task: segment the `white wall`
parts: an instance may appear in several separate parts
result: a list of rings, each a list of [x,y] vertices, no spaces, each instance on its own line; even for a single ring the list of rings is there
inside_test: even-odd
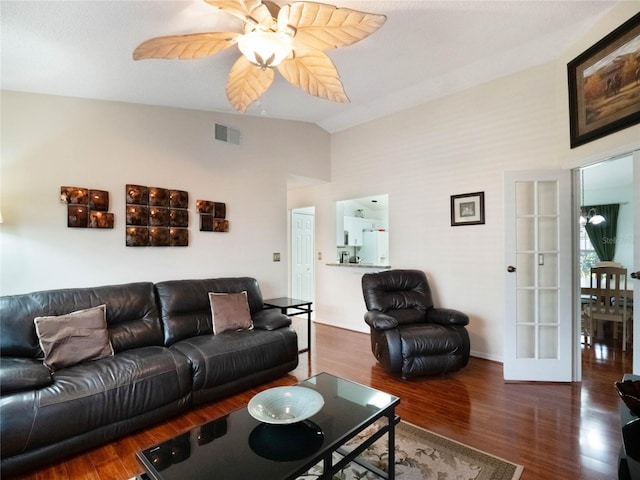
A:
[[[265,297],[287,295],[287,228],[286,179],[292,169],[298,174],[329,179],[329,134],[312,124],[117,103],[2,91],[1,205],[4,222],[0,227],[0,293],[4,295],[44,289],[99,285],[137,281],[248,275],[259,279]],[[127,183],[185,190],[189,193],[189,247],[125,247],[125,187]],[[59,201],[60,186],[76,186],[107,190],[110,194],[110,212],[115,213],[115,228],[111,230],[66,228],[66,206]],[[195,203],[197,199],[226,202],[230,233],[200,232]],[[213,124],[218,122],[241,130],[242,146],[236,146],[213,140]],[[272,263],[272,252],[281,252],[284,262]]]
[[[415,268],[427,272],[437,306],[461,309],[472,317],[469,328],[473,355],[502,360],[504,336],[504,271],[503,173],[508,170],[523,170],[567,168],[607,157],[617,151],[640,148],[640,126],[632,127],[571,151],[569,146],[566,67],[567,59],[561,58],[556,62],[544,65],[332,135],[332,170],[338,173],[330,184],[289,191],[289,207],[316,205],[317,251],[334,253],[335,247],[335,200],[389,193],[390,259],[393,268]],[[363,320],[365,308],[360,285],[363,269],[326,266],[327,261],[317,261],[316,320],[350,329],[369,331]],[[486,225],[450,227],[450,195],[485,191]],[[638,8],[630,2],[619,5],[576,47],[569,60],[587,48],[634,14]]]

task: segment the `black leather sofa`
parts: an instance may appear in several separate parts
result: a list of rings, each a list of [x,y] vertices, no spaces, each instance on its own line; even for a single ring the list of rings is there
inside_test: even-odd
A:
[[[284,375],[298,366],[297,337],[289,318],[277,309],[263,309],[263,301],[258,283],[253,277],[168,281],[155,284],[147,282],[89,288],[54,290],[0,297],[0,437],[1,471],[3,478],[37,468],[110,441],[175,415],[201,403],[212,401]],[[34,317],[61,315],[106,304],[107,327],[114,354],[99,360],[83,362],[51,372],[42,362],[43,354],[34,325]],[[208,292],[233,293],[247,291],[250,313],[254,326],[253,330],[231,331],[214,336]]]

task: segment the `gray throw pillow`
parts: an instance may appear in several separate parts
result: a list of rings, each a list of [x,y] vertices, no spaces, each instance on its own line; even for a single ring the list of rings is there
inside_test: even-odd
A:
[[[95,360],[113,355],[114,353],[110,340],[106,320],[106,304],[58,316],[49,316],[35,317],[34,322],[39,342],[45,356],[43,363],[52,371],[71,366],[84,361]]]
[[[211,305],[214,334],[219,334],[226,331],[241,330],[249,330],[253,329],[253,324],[248,303],[247,292],[245,291],[238,293],[220,293],[210,292],[209,295]]]

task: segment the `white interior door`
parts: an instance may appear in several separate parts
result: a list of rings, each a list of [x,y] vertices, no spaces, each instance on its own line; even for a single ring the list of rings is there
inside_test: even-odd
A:
[[[571,173],[566,171],[505,172],[505,323],[504,380],[523,381],[554,381],[567,382],[572,380],[572,256]]]
[[[313,273],[314,229],[315,219],[314,212],[309,209],[299,210],[292,210],[291,230],[292,234],[291,250],[292,252],[292,276],[291,295],[293,298],[305,300],[314,301],[314,271]]]

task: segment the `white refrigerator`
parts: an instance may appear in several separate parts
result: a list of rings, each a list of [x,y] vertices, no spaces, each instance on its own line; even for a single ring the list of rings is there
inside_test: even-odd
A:
[[[389,244],[387,231],[371,230],[365,230],[363,233],[362,245],[359,250],[360,264],[381,265],[385,266],[389,264],[388,254]]]

